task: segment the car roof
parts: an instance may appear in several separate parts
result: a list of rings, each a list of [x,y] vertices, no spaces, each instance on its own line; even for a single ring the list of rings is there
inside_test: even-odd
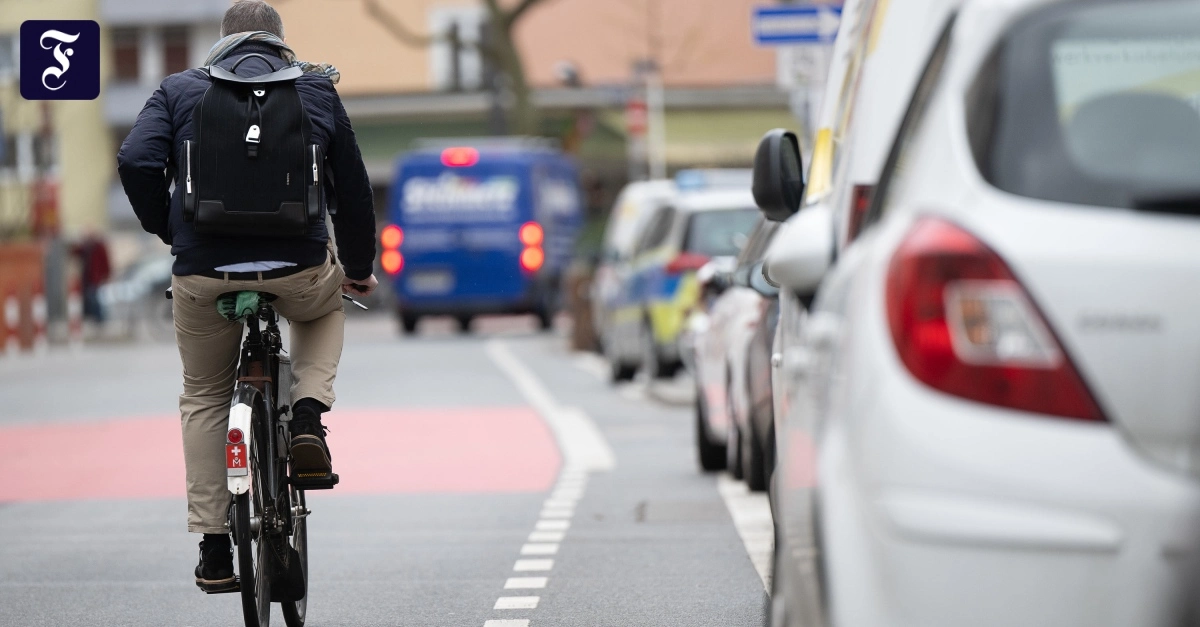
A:
[[[698,212],[728,209],[757,208],[752,194],[749,189],[742,190],[720,189],[718,190],[707,190],[680,194],[675,203],[675,208],[682,211],[693,212]]]

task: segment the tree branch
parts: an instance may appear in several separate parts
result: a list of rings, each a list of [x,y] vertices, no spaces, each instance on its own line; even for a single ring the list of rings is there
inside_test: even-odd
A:
[[[397,39],[408,46],[423,48],[446,38],[419,34],[407,28],[401,21],[391,14],[376,0],[363,0],[367,13]]]
[[[543,1],[544,0],[522,0],[516,7],[509,11],[505,17],[507,21],[510,25],[516,23],[523,13],[533,6]],[[495,0],[488,0],[489,3],[493,3]]]

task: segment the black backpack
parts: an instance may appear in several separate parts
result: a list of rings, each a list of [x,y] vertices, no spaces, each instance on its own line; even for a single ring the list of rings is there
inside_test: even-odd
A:
[[[250,56],[271,62],[262,54],[252,53],[241,57],[228,71],[215,65],[204,68],[212,83],[193,111],[193,139],[184,142],[184,153],[179,161],[179,176],[184,189],[183,217],[202,235],[229,237],[261,237],[284,238],[303,236],[322,219],[323,150],[311,141],[311,122],[294,85],[303,71],[293,66],[255,77],[240,77],[233,71]]]

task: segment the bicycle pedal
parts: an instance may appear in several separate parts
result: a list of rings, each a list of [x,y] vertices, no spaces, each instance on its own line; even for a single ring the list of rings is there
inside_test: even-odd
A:
[[[339,482],[339,476],[335,473],[320,474],[312,473],[316,476],[302,476],[307,473],[297,473],[289,478],[290,484],[298,489],[307,490],[333,489]]]
[[[240,592],[240,579],[235,578],[235,581],[222,587],[213,589],[201,587],[201,590],[208,594],[223,594]]]

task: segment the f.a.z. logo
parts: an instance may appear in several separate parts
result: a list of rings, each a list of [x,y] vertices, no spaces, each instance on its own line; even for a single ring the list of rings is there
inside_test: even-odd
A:
[[[99,27],[96,22],[87,20],[31,20],[23,23],[20,32],[20,84],[22,96],[28,100],[89,100],[98,97],[100,89],[99,54]]]

